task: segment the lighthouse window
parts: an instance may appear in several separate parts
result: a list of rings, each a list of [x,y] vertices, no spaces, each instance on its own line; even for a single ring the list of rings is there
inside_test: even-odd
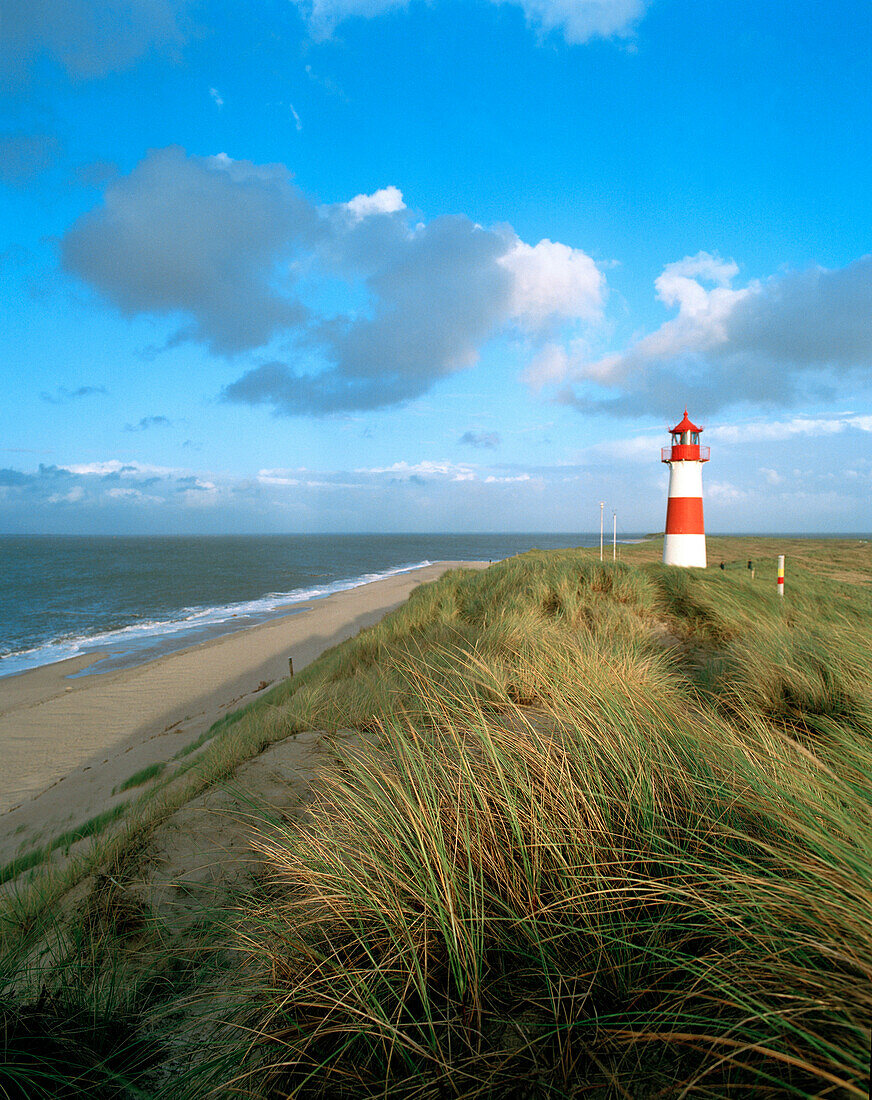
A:
[[[695,445],[699,445],[699,433],[694,431],[691,435],[691,443]]]
[[[672,440],[674,445],[679,445],[681,440],[680,433],[673,433]]]

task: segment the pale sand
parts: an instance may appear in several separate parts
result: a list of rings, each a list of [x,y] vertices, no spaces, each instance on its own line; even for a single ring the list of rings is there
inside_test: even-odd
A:
[[[442,562],[293,607],[292,614],[173,653],[133,668],[73,679],[67,677],[97,659],[93,656],[77,658],[0,680],[0,861],[85,820],[118,801],[111,791],[144,766],[168,760],[225,714],[248,702],[262,685],[287,677],[289,656],[297,673],[326,649],[357,633],[403,602],[415,586],[435,579],[451,567],[485,568],[488,563]]]

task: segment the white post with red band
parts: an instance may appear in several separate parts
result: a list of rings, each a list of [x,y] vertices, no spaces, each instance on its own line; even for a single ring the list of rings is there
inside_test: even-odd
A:
[[[691,423],[685,410],[684,417],[671,431],[672,445],[661,450],[661,460],[669,465],[670,474],[663,558],[665,564],[686,567],[707,567],[702,496],[702,463],[709,460],[710,448],[700,446],[699,436],[703,429]]]
[[[785,555],[779,555],[777,561],[777,591],[779,596],[783,598],[784,592],[784,571]]]

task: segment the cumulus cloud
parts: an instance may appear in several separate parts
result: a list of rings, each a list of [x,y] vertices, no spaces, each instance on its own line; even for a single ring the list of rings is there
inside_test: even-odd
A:
[[[575,355],[558,350],[527,376],[532,384],[562,386],[559,399],[586,409],[632,414],[655,411],[669,415],[686,403],[709,413],[734,404],[786,405],[812,394],[825,397],[836,394],[845,381],[864,381],[872,353],[872,256],[865,256],[840,269],[815,268],[781,274],[735,287],[738,265],[706,252],[668,265],[654,283],[663,305],[678,311],[676,316],[622,351],[591,360],[581,348]]]
[[[185,40],[184,19],[187,0],[66,0],[60,5],[53,0],[4,0],[1,7],[3,31],[0,37],[0,78],[16,81],[25,78],[35,63],[45,56],[55,60],[73,77],[83,79],[99,77],[128,67],[151,49],[177,49]]]
[[[393,247],[381,248],[385,235],[379,232],[370,239],[378,251],[361,250],[359,241],[351,241],[349,251],[371,269],[364,281],[372,304],[369,315],[324,319],[309,334],[331,365],[311,376],[275,360],[252,370],[224,390],[226,400],[270,404],[279,412],[315,414],[380,407],[418,397],[438,379],[476,363],[479,347],[509,319],[513,278],[498,262],[507,245],[501,234],[481,228],[464,217],[441,217],[401,235],[391,233]],[[334,240],[332,249],[342,251],[342,240]],[[383,220],[392,216],[371,216],[367,220]]]
[[[129,175],[110,182],[101,206],[79,218],[60,241],[63,268],[88,282],[127,316],[148,313],[189,316],[191,322],[179,329],[172,340],[197,339],[219,353],[231,354],[261,346],[278,331],[302,322],[306,312],[291,294],[276,289],[278,263],[304,242],[309,242],[317,226],[316,212],[294,185],[286,168],[280,165],[258,165],[225,157],[189,157],[177,146],[151,152]]]
[[[47,133],[26,133],[18,131],[0,133],[0,181],[19,187],[27,184],[34,178],[51,167],[59,158],[62,148],[61,142],[55,135]]]
[[[491,0],[495,3],[518,3],[532,26],[545,34],[552,32],[560,33],[568,43],[584,43],[594,38],[629,37],[647,8],[647,0]],[[406,7],[409,0],[294,0],[307,20],[311,32],[316,39],[330,37],[337,24],[350,17],[368,18],[380,15],[387,11]]]
[[[359,221],[368,216],[375,214],[385,214],[396,213],[405,209],[402,192],[396,187],[392,185],[377,191],[370,195],[360,194],[343,204],[353,221]]]
[[[224,390],[226,400],[270,404],[279,412],[314,414],[381,407],[420,396],[438,379],[476,363],[481,345],[511,323],[534,333],[550,318],[597,321],[604,284],[592,260],[578,250],[543,242],[546,247],[524,245],[508,229],[488,230],[461,216],[443,217],[411,226],[402,215],[405,208],[397,188],[352,200],[341,211],[331,210],[331,236],[322,256],[338,270],[361,275],[371,304],[368,315],[328,319],[314,327],[309,335],[333,366],[312,375],[275,360],[254,368]]]
[[[530,24],[545,33],[552,32],[561,33],[567,42],[577,44],[586,42],[594,38],[628,38],[647,9],[647,0],[518,0]],[[493,0],[493,2],[515,2],[515,0]]]
[[[547,240],[528,246],[509,227],[485,228],[462,216],[440,216],[428,222],[413,219],[398,188],[392,185],[330,206],[317,206],[301,193],[284,167],[231,160],[228,156],[191,157],[176,147],[153,151],[127,176],[109,182],[102,205],[81,217],[60,241],[64,269],[86,281],[126,315],[163,314],[180,324],[169,343],[193,339],[226,356],[263,349],[276,337],[295,350],[291,359],[269,355],[223,389],[226,401],[268,405],[280,413],[317,415],[396,404],[424,393],[436,380],[476,363],[482,344],[510,327],[534,336],[553,324],[597,324],[605,291],[604,280],[592,259],[580,250]],[[300,285],[317,286],[342,286],[365,307],[341,313],[308,311],[298,298]]]
[[[605,278],[591,257],[582,251],[544,238],[534,247],[518,239],[499,261],[513,276],[511,311],[521,324],[535,330],[543,329],[549,322],[572,320],[600,320],[605,288]]]

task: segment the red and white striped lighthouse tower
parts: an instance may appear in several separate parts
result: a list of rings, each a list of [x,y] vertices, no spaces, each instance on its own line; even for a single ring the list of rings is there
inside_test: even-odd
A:
[[[694,425],[689,419],[685,408],[683,419],[671,430],[672,445],[661,449],[661,460],[669,465],[669,487],[663,558],[665,564],[687,567],[706,567],[706,551],[703,516],[702,487],[702,463],[709,460],[710,448],[700,446],[699,437],[703,429]]]

